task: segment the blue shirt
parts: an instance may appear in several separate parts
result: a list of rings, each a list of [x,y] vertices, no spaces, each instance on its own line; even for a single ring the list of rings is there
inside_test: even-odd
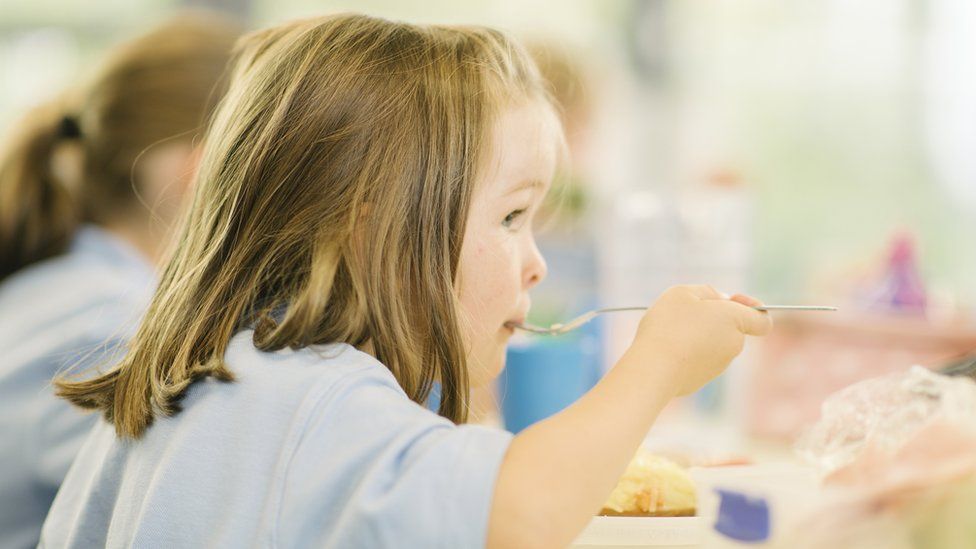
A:
[[[36,547],[41,527],[57,489],[95,419],[54,396],[49,382],[58,372],[84,369],[111,361],[121,342],[130,337],[151,296],[154,283],[153,269],[134,249],[95,226],[84,226],[77,233],[67,253],[19,270],[0,284],[0,548]]]
[[[99,420],[70,471],[43,527],[42,547],[304,547],[369,548],[384,547],[463,548],[484,546],[495,480],[512,435],[504,431],[473,425],[457,426],[408,399],[388,369],[372,357],[344,343],[266,353],[254,348],[250,330],[238,333],[230,343],[224,359],[237,380],[229,384],[208,378],[191,386],[182,403],[183,411],[171,417],[158,418],[139,440],[118,440],[111,425]]]

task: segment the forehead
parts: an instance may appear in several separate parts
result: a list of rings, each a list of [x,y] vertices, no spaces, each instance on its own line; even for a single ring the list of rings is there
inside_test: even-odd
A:
[[[527,182],[537,181],[547,188],[554,174],[562,142],[562,129],[552,107],[540,101],[532,101],[510,106],[499,113],[491,133],[490,151],[483,180],[479,191],[497,196],[513,191]]]

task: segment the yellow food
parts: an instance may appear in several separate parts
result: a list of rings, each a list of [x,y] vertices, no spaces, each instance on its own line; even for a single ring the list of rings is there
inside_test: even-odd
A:
[[[696,508],[696,492],[694,484],[685,469],[672,461],[641,448],[632,460],[602,509],[600,515],[633,516],[694,516]]]

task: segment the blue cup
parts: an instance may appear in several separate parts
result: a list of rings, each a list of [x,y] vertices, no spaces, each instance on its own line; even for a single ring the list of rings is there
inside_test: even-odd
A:
[[[560,411],[574,402],[598,382],[602,374],[599,329],[597,323],[591,323],[573,333],[557,337],[537,337],[521,343],[512,343],[508,348],[505,368],[498,380],[498,393],[506,429],[515,434],[527,427]]]

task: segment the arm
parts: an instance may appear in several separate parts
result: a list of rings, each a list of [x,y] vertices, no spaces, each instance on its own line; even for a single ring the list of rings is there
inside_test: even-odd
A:
[[[489,527],[488,547],[565,547],[587,524],[611,491],[658,414],[670,399],[665,382],[647,391],[648,380],[632,355],[625,355],[597,386],[574,404],[555,416],[531,426],[514,438],[503,461],[496,487]]]
[[[679,287],[668,291],[645,316],[632,346],[597,386],[564,411],[523,431],[512,441],[499,471],[488,527],[488,547],[565,547],[577,536],[605,500],[662,408],[675,396],[690,393],[722,371],[741,350],[745,334],[763,335],[771,327],[767,316],[744,305],[757,303],[749,298],[737,297],[737,303],[724,299],[708,287]]]

